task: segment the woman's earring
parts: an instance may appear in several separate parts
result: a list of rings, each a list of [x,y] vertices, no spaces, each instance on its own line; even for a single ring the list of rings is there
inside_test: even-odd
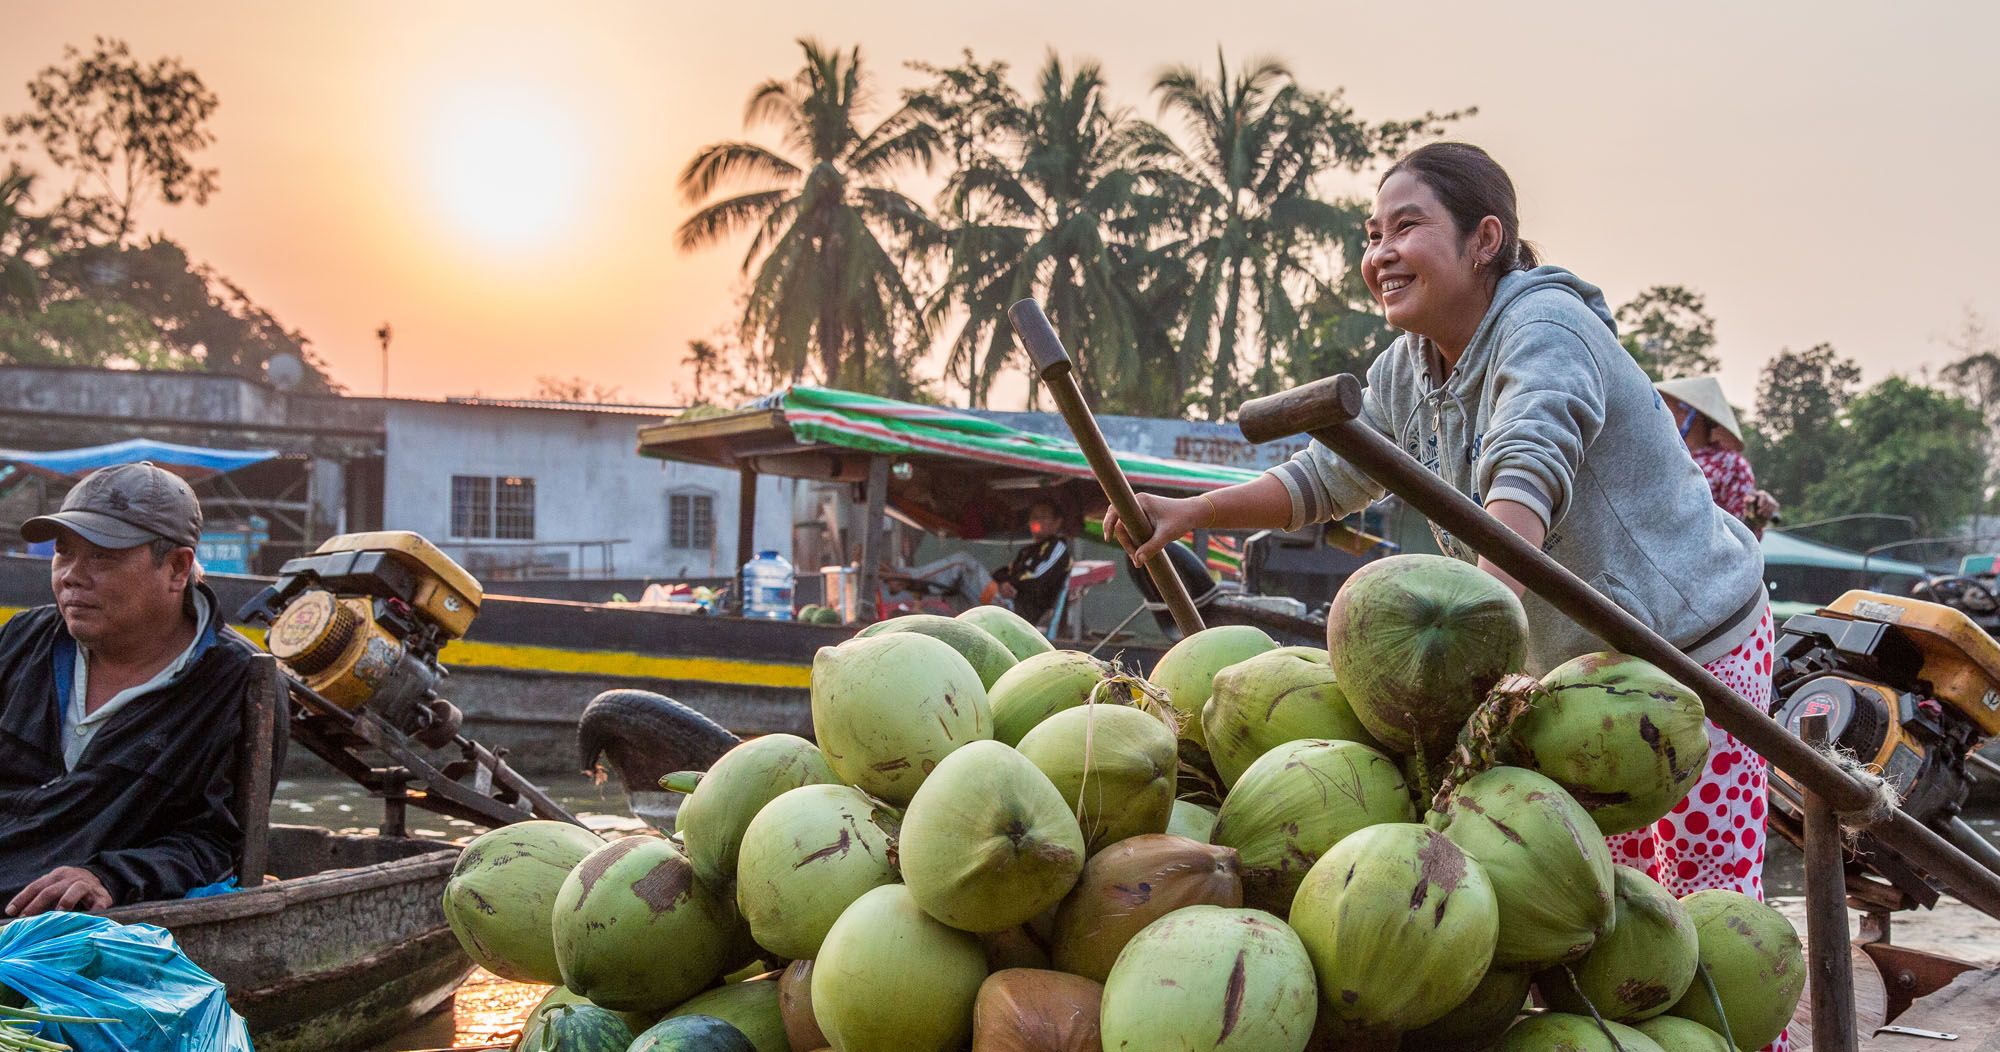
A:
[[[1482,262],[1476,258],[1472,269],[1476,273],[1480,269]]]

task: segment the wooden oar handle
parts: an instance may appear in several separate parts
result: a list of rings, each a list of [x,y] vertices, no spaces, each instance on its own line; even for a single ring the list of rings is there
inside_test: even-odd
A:
[[[1038,302],[1026,298],[1009,307],[1008,315],[1018,337],[1036,364],[1037,371],[1052,396],[1112,507],[1125,525],[1125,532],[1141,545],[1152,538],[1156,527],[1141,505],[1092,415],[1074,375],[1071,359]],[[1203,622],[1185,586],[1162,550],[1149,557],[1143,564],[1184,636],[1203,630]],[[1106,536],[1106,540],[1115,544],[1117,538]]]
[[[1032,299],[1023,299],[1009,307],[1008,316],[1018,338],[1034,363],[1038,375],[1046,382],[1059,375],[1070,373],[1073,368],[1072,360],[1039,303]]]
[[[1362,385],[1350,374],[1339,374],[1298,387],[1255,399],[1241,406],[1238,415],[1239,426],[1247,441],[1260,444],[1337,425],[1358,417],[1362,408]]]

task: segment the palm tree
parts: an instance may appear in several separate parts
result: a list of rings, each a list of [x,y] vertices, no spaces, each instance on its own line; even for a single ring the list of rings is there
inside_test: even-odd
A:
[[[921,312],[904,267],[936,242],[936,226],[921,206],[887,184],[888,174],[906,164],[929,165],[936,141],[933,129],[900,111],[863,133],[857,123],[870,102],[858,47],[842,53],[802,38],[804,65],[791,80],[769,80],[752,91],[746,110],[745,127],[769,122],[780,129],[788,155],[745,140],[716,143],[702,148],[683,170],[678,185],[691,203],[707,202],[678,229],[677,241],[684,251],[711,245],[744,228],[754,231],[741,267],[750,280],[742,326],[747,336],[761,340],[778,371],[798,381],[815,363],[826,382],[866,388],[873,370],[909,367],[913,357],[894,348]],[[731,183],[750,184],[744,192],[710,201],[719,188]]]
[[[1159,136],[1158,130],[1109,104],[1101,68],[1089,62],[1070,70],[1053,54],[1040,69],[1035,95],[1026,101],[997,81],[997,67],[979,67],[968,57],[966,67],[942,71],[936,88],[911,95],[910,106],[957,140],[976,127],[976,148],[965,150],[941,197],[941,211],[950,218],[946,276],[930,308],[935,319],[960,311],[966,319],[950,346],[947,372],[965,385],[973,404],[984,404],[994,379],[1017,353],[1004,313],[1009,304],[1028,296],[1039,298],[1077,361],[1079,383],[1090,402],[1101,407],[1145,411],[1176,390],[1171,374],[1147,367],[1148,348],[1172,354],[1167,328],[1152,317],[1142,287],[1149,258],[1144,242],[1161,209],[1152,185],[1158,172],[1139,157],[1141,146]]]
[[[1315,196],[1315,180],[1337,164],[1355,168],[1374,156],[1376,139],[1337,98],[1300,89],[1285,66],[1264,59],[1232,74],[1220,52],[1214,80],[1186,65],[1168,70],[1155,85],[1162,112],[1179,114],[1191,144],[1185,149],[1161,140],[1164,157],[1182,176],[1187,234],[1169,249],[1185,258],[1193,276],[1183,337],[1190,366],[1208,365],[1207,412],[1216,419],[1239,392],[1239,341],[1247,332],[1246,315],[1254,309],[1258,339],[1252,390],[1268,391],[1281,381],[1281,369],[1272,352],[1289,344],[1309,325],[1304,303],[1331,291],[1321,255],[1337,255],[1342,237],[1356,226],[1353,210]]]

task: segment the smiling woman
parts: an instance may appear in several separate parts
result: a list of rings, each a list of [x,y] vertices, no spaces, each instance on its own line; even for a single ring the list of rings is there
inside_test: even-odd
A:
[[[509,88],[487,89],[466,86],[443,98],[426,132],[426,177],[439,211],[459,230],[489,249],[518,251],[542,248],[560,240],[577,218],[588,170],[578,121],[563,112],[551,99]]]

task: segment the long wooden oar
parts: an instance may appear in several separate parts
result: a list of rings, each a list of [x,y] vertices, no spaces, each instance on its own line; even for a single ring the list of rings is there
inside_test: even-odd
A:
[[[1261,443],[1304,433],[1319,441],[1617,650],[1645,659],[1697,692],[1709,718],[1844,814],[1866,813],[1876,805],[1874,793],[1714,677],[1711,673],[1541,551],[1517,535],[1360,419],[1362,387],[1353,376],[1343,374],[1245,403],[1239,411],[1239,424],[1247,441]],[[1963,901],[2000,919],[2000,877],[1902,811],[1897,810],[1867,828],[1877,839],[1919,866]]]
[[[1073,374],[1073,363],[1039,303],[1029,298],[1011,305],[1008,314],[1016,335],[1030,356],[1109,501],[1123,523],[1126,533],[1140,545],[1153,537],[1154,524],[1141,505],[1094,419]],[[1143,564],[1168,607],[1183,636],[1203,630],[1203,622],[1185,586],[1162,551],[1150,556]]]

